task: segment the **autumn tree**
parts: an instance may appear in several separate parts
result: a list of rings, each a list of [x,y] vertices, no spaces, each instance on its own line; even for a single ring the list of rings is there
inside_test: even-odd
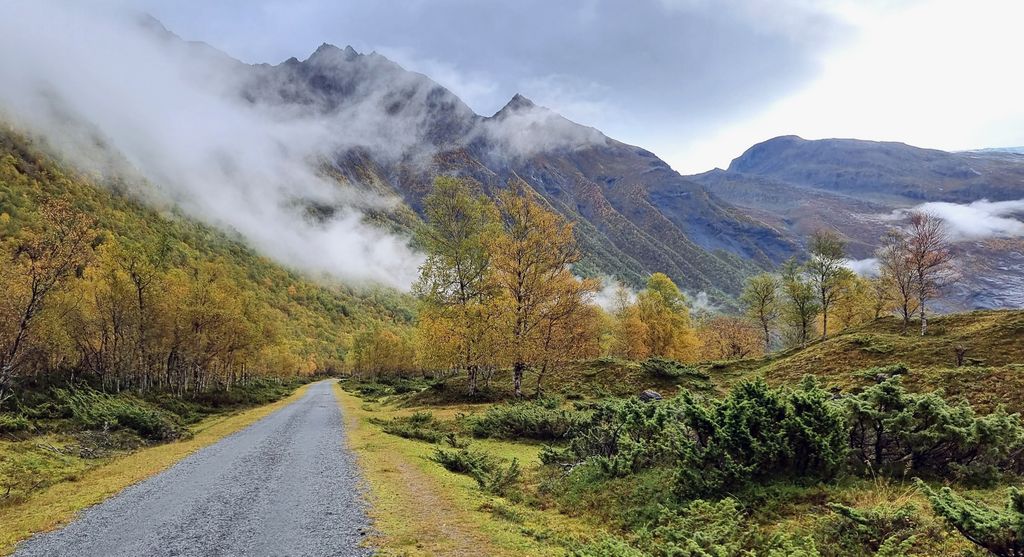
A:
[[[507,315],[508,333],[505,338],[506,353],[513,369],[515,395],[522,395],[522,379],[527,368],[544,362],[550,352],[545,346],[546,331],[563,326],[584,306],[579,300],[589,297],[597,288],[596,281],[581,282],[571,273],[570,266],[578,261],[580,256],[571,225],[554,213],[544,208],[533,192],[524,183],[517,181],[499,195],[499,203],[502,231],[492,242],[494,277],[501,291],[499,301]]]
[[[783,265],[781,276],[781,283],[785,301],[781,314],[784,321],[789,327],[793,343],[804,347],[810,339],[816,318],[819,313],[818,293],[814,285],[805,276],[802,268],[793,258]]]
[[[41,208],[38,230],[28,231],[14,244],[13,252],[3,266],[0,285],[4,290],[3,300],[0,304],[0,404],[9,396],[11,385],[20,372],[35,322],[51,295],[58,290],[87,262],[91,255],[91,243],[95,236],[92,219],[63,201],[54,201]]]
[[[822,321],[821,338],[825,339],[828,335],[829,319],[830,313],[841,292],[840,283],[844,275],[850,271],[844,266],[845,260],[845,242],[834,231],[823,229],[815,232],[811,237],[808,250],[809,258],[805,266],[805,270],[816,292],[818,306]]]
[[[757,356],[766,353],[761,335],[760,324],[745,318],[729,315],[715,315],[703,320],[698,327],[697,333],[701,346],[701,358],[705,360],[733,360]]]
[[[905,234],[899,230],[894,229],[887,232],[882,238],[881,245],[876,253],[879,264],[880,279],[892,296],[896,311],[902,320],[904,329],[908,326],[911,318],[918,306],[918,301],[915,289],[915,273],[910,257],[909,248]]]
[[[768,273],[763,273],[752,277],[748,280],[740,299],[748,316],[760,326],[765,353],[771,352],[771,334],[780,315],[779,291],[780,287],[778,278]]]
[[[654,273],[649,277],[645,289],[638,294],[636,302],[640,319],[644,323],[647,333],[646,345],[651,356],[667,357],[682,361],[695,360],[698,342],[690,321],[689,309],[685,296],[668,276],[662,273]]]
[[[847,271],[838,282],[839,297],[838,295],[833,312],[834,316],[834,323],[839,330],[843,330],[863,324],[875,318],[877,314],[875,286],[871,280]]]
[[[650,349],[648,345],[648,327],[641,317],[639,308],[633,295],[624,287],[620,286],[616,291],[613,309],[614,322],[613,329],[612,353],[617,356],[633,360],[643,360],[650,356]]]
[[[417,237],[428,256],[420,270],[420,276],[414,290],[425,303],[430,328],[454,348],[450,354],[459,358],[451,363],[467,372],[470,392],[476,393],[479,367],[488,354],[485,341],[496,318],[491,314],[496,285],[491,274],[492,257],[489,249],[499,231],[496,209],[486,197],[473,194],[467,181],[451,177],[438,177],[424,203],[426,223],[418,232]]]
[[[950,242],[944,222],[932,213],[915,211],[910,214],[910,220],[906,243],[907,255],[913,278],[914,290],[917,298],[921,327],[921,336],[927,333],[927,319],[926,310],[927,302],[939,295],[944,287],[954,280],[953,257],[950,247]]]

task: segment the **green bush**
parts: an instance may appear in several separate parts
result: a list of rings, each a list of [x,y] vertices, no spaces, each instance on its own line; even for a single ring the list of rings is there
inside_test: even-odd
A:
[[[472,435],[479,438],[528,439],[550,441],[562,439],[571,431],[583,422],[585,415],[579,411],[561,409],[559,400],[547,398],[536,400],[515,402],[491,406],[484,414],[467,417],[467,428]]]
[[[436,449],[432,458],[446,469],[452,472],[468,475],[473,478],[481,489],[489,493],[503,496],[507,495],[512,487],[519,481],[522,471],[517,459],[513,459],[506,465],[501,460],[488,453],[467,448],[455,450]]]
[[[961,497],[947,486],[936,492],[919,480],[918,484],[929,500],[935,513],[941,517],[971,542],[999,557],[1017,557],[1024,554],[1024,492],[1014,487],[1009,488],[1008,499],[1005,509],[995,509]]]
[[[131,429],[146,439],[163,441],[175,439],[184,436],[186,431],[169,413],[152,406],[130,395],[109,395],[84,386],[71,389],[54,389],[52,410],[56,417],[64,418],[85,429]]]
[[[397,417],[387,421],[372,420],[382,426],[383,432],[409,439],[420,440],[432,443],[439,443],[453,433],[443,423],[436,419],[432,413],[420,411],[409,416]]]
[[[658,357],[651,357],[641,363],[641,368],[643,372],[652,377],[660,379],[676,379],[687,377],[705,380],[711,377],[691,366],[684,365],[677,361],[670,359]]]
[[[895,557],[908,554],[917,540],[921,514],[920,509],[908,501],[900,501],[895,504],[884,504],[863,510],[835,503],[828,506],[836,514],[833,519],[825,521],[820,537],[826,541],[829,555],[848,555],[885,556]]]
[[[0,416],[0,433],[11,433],[15,432],[26,431],[31,428],[31,423],[25,416],[18,414],[1,413]]]
[[[581,557],[604,557],[621,556],[654,557],[816,557],[820,555],[811,540],[794,538],[787,535],[767,536],[749,522],[736,500],[726,498],[715,502],[696,500],[678,509],[662,508],[657,518],[638,532],[632,543],[613,537],[606,537],[573,550],[570,555]]]
[[[953,404],[946,402],[939,393],[908,393],[897,375],[870,387],[860,394],[845,400],[851,430],[850,441],[857,465],[888,473],[900,473],[907,469],[918,474],[947,478],[958,477],[974,481],[990,481],[1007,471],[1019,471],[1022,463],[1021,453],[1024,448],[1024,427],[1018,414],[1008,414],[1001,408],[986,416],[978,416],[970,405],[964,402]]]
[[[812,380],[805,380],[798,389],[771,389],[762,381],[742,383],[723,400],[700,399],[685,391],[671,400],[647,403],[635,399],[604,402],[596,407],[590,418],[575,431],[567,449],[545,451],[541,457],[548,463],[593,461],[610,475],[621,476],[654,466],[669,465],[677,468],[679,493],[686,498],[717,494],[764,478],[785,477],[805,479],[825,479],[831,477],[841,468],[846,456],[847,429],[841,407]]]

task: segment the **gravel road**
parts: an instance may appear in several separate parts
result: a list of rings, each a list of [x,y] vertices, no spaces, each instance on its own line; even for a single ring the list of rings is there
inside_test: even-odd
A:
[[[83,512],[79,518],[61,530],[37,536],[21,544],[15,554],[19,557],[40,556],[110,557],[119,556],[364,556],[373,552],[360,546],[369,525],[359,488],[360,476],[354,456],[345,445],[342,415],[331,389],[331,381],[312,384],[304,397],[254,424],[191,455],[168,470],[128,488],[112,498]]]

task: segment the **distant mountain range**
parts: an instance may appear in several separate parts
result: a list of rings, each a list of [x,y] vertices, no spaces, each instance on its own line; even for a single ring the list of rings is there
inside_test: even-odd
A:
[[[1002,149],[956,152],[917,148],[900,143],[839,139],[809,141],[793,136],[783,136],[757,144],[734,160],[727,170],[718,169],[689,178],[707,187],[710,193],[797,241],[821,226],[835,227],[849,239],[852,258],[870,258],[884,229],[899,224],[893,212],[934,202],[967,204],[981,200],[998,202],[1024,199],[1024,155]],[[957,245],[963,265],[963,280],[955,288],[949,308],[1024,307],[1024,238],[991,235],[966,239]],[[992,219],[990,215],[971,213],[963,218]]]

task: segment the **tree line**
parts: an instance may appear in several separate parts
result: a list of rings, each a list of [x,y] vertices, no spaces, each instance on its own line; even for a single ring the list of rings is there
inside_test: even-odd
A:
[[[834,231],[825,229],[814,232],[808,243],[806,259],[803,263],[791,258],[777,273],[765,273],[750,277],[740,298],[748,318],[757,325],[766,352],[777,346],[803,346],[816,337],[823,339],[835,332],[895,313],[907,329],[915,315],[920,319],[920,335],[927,334],[928,307],[956,278],[956,268],[949,237],[942,220],[927,212],[913,211],[909,215],[907,228],[892,228],[885,233],[876,252],[877,275],[869,277],[859,276],[848,267],[844,240]]]
[[[581,258],[572,227],[523,181],[515,180],[492,200],[471,180],[440,176],[424,202],[424,223],[415,236],[419,247],[428,255],[414,289],[420,304],[415,325],[377,325],[354,336],[348,362],[352,371],[363,376],[422,371],[465,374],[471,394],[488,384],[497,369],[511,368],[514,392],[521,395],[527,370],[534,374],[538,394],[549,371],[574,360],[604,356],[636,361],[657,357],[688,362],[756,357],[783,347],[798,346],[894,313],[908,326],[915,315],[922,320],[922,335],[927,331],[927,308],[954,277],[950,244],[941,220],[927,213],[912,212],[907,228],[887,231],[877,252],[878,274],[867,278],[850,270],[844,239],[828,228],[811,234],[803,257],[790,259],[777,270],[750,277],[739,300],[743,310],[739,315],[696,308],[665,273],[653,273],[639,292],[620,286],[606,303],[598,304],[599,281],[574,276],[572,268]]]
[[[181,394],[231,386],[257,376],[287,375],[312,371],[316,365],[290,346],[280,329],[283,317],[230,276],[224,265],[214,261],[193,262],[169,246],[138,243],[99,227],[94,219],[64,200],[52,200],[39,207],[36,225],[23,227],[0,244],[0,290],[4,293],[0,300],[0,402],[9,397],[18,381],[56,377],[73,380],[87,380],[106,390],[169,391]]]

